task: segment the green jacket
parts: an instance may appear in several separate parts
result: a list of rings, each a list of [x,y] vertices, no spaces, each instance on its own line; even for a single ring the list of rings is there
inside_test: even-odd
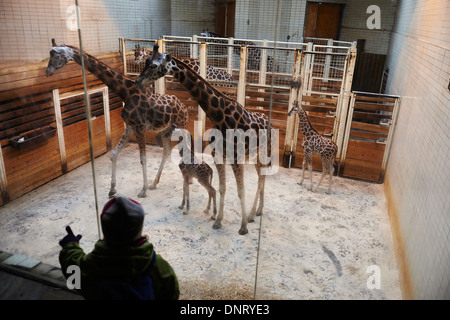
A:
[[[95,245],[94,251],[86,255],[77,242],[71,242],[65,245],[60,253],[59,258],[63,274],[67,278],[73,275],[67,272],[67,268],[71,265],[77,265],[80,269],[81,275],[80,280],[80,293],[87,299],[94,299],[93,291],[98,283],[104,279],[115,277],[130,277],[143,275],[144,272],[148,272],[153,284],[155,300],[175,300],[179,298],[179,287],[177,278],[173,269],[160,255],[156,255],[152,267],[148,269],[154,253],[153,245],[147,241],[139,246],[114,247],[108,246],[105,241],[99,240]]]

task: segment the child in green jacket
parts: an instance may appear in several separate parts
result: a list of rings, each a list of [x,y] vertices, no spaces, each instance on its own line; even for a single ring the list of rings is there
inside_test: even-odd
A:
[[[97,242],[93,251],[86,255],[79,245],[80,235],[75,236],[69,226],[65,229],[69,233],[59,242],[62,247],[59,257],[62,270],[66,278],[73,277],[73,268],[69,266],[78,266],[80,273],[80,293],[87,299],[179,299],[179,287],[177,278],[171,266],[159,255],[155,253],[153,246],[148,240],[147,236],[142,236],[144,213],[141,205],[134,200],[121,196],[117,196],[109,201],[104,207],[101,216],[101,223],[104,239]]]

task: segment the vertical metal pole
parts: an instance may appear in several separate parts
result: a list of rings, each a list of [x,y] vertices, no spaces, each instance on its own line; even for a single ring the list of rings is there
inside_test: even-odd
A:
[[[201,43],[200,46],[200,76],[206,79],[207,53],[207,44],[205,43]],[[206,115],[202,108],[198,105],[198,113],[199,131],[200,137],[203,137],[203,134],[205,130],[206,120]]]
[[[7,178],[3,157],[3,150],[0,142],[0,187],[1,197],[3,204],[5,204],[11,200],[7,191]]]
[[[237,102],[241,104],[244,108],[245,106],[246,76],[247,63],[248,59],[247,55],[248,51],[248,48],[249,47],[245,46],[240,48],[240,57],[239,76],[239,80],[237,92]]]
[[[165,76],[164,76],[155,81],[155,93],[162,95],[166,94],[165,93]],[[156,40],[159,47],[160,52],[165,52],[165,47],[164,45],[165,43],[163,39]]]
[[[228,44],[231,46],[228,46],[227,64],[227,72],[230,74],[232,74],[233,64],[233,51],[234,47],[232,46],[234,43],[234,38],[229,38],[228,40]]]
[[[268,49],[261,49],[260,63],[259,78],[259,84],[261,85],[265,85],[266,83],[267,60],[268,55],[267,50]],[[268,42],[269,41],[265,40],[263,42],[263,46],[267,48]],[[259,92],[265,92],[265,89],[258,89]],[[264,98],[257,98],[258,101],[264,101]],[[272,74],[273,72],[275,70],[272,70]],[[275,56],[275,51],[274,54]]]
[[[393,136],[395,129],[399,109],[400,101],[400,97],[399,97],[397,98],[396,98],[392,115],[392,120],[387,139],[382,164],[382,175],[381,179],[385,180],[384,179],[385,173],[386,173],[386,169],[392,143]]]
[[[53,93],[53,97],[55,116],[56,125],[59,147],[60,154],[62,173],[64,174],[68,172],[66,154],[65,142],[63,126],[61,111],[60,105],[59,90],[55,89],[51,92]]]
[[[342,146],[345,133],[345,123],[347,119],[348,106],[351,95],[351,89],[354,69],[356,57],[356,48],[357,47],[353,46],[350,51],[350,55],[346,57],[349,58],[345,75],[343,88],[341,91],[339,102],[340,101],[337,107],[336,118],[337,123],[338,131],[335,141],[338,147],[337,157],[335,158],[340,159],[342,154]],[[336,127],[336,121],[335,124]]]
[[[106,141],[107,147],[107,151],[111,151],[111,132],[110,115],[109,100],[108,87],[105,87],[102,89],[103,99],[104,114],[105,126]]]
[[[292,81],[295,83],[300,83],[300,87],[294,87],[290,89],[290,92],[288,106],[288,111],[291,111],[294,101],[298,100],[299,95],[299,91],[301,91],[300,75],[302,56],[300,49],[296,49],[294,56],[294,62],[292,76]],[[286,123],[286,133],[284,146],[285,150],[290,149],[290,152],[292,152],[292,142],[294,138],[294,120],[297,118],[294,116],[288,116]],[[298,102],[301,104],[301,101]]]
[[[125,39],[123,38],[121,38],[122,50],[122,57],[123,63],[124,75],[127,75],[127,68],[126,51],[126,46]]]
[[[84,93],[86,108],[86,116],[87,120],[90,151],[91,163],[91,167],[93,178],[94,195],[96,212],[99,239],[102,239],[102,234],[100,222],[100,217],[98,207],[98,201],[96,184],[94,159],[92,140],[91,119],[89,98],[87,90],[87,86],[85,70],[84,61],[84,55],[82,46],[81,31],[81,22],[79,8],[78,4],[78,0],[75,0],[77,17],[78,34],[80,50],[80,57],[82,69],[82,73]]]

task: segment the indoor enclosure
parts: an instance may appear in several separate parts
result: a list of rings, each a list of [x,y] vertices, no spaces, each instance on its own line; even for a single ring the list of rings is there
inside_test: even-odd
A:
[[[145,211],[144,234],[175,271],[180,285],[180,299],[450,299],[450,197],[450,6],[449,1],[355,0],[302,1],[286,0],[170,0],[96,1],[4,0],[0,5],[0,192],[0,271],[63,280],[58,257],[66,225],[83,236],[79,245],[88,253],[103,236],[99,216],[111,196],[123,195],[139,202]],[[180,166],[179,132],[188,132],[193,138],[192,154],[204,161],[214,172],[208,183],[188,169],[197,178],[189,182]],[[227,152],[247,145],[246,163],[217,163],[216,135],[221,133]],[[1,299],[18,298],[6,283],[0,290]],[[270,142],[270,162],[264,162],[262,141]],[[251,158],[253,133],[258,149],[256,167]],[[204,211],[213,187],[213,208]],[[239,134],[228,139],[228,132],[245,132],[242,145]],[[157,63],[167,62],[154,77]],[[187,188],[187,207],[183,208]]]

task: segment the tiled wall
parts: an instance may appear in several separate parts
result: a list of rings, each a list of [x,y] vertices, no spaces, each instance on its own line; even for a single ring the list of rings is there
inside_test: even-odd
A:
[[[450,299],[450,92],[448,87],[450,79],[450,2],[445,0],[433,1],[400,1],[394,31],[392,35],[387,64],[390,70],[388,85],[389,93],[401,95],[401,106],[387,170],[385,188],[390,208],[391,219],[394,223],[405,293],[407,297],[421,299]]]
[[[118,50],[118,37],[155,39],[164,34],[189,35],[198,34],[205,29],[214,30],[215,10],[214,0],[200,0],[191,2],[180,0],[165,1],[157,0],[79,0],[83,46],[86,51],[93,54],[105,53]],[[56,38],[58,44],[63,43],[72,44],[78,46],[78,33],[68,29],[67,22],[72,20],[75,11],[70,11],[70,7],[74,5],[74,0],[1,0],[0,5],[0,61],[19,60],[42,60],[48,57],[51,38]]]

